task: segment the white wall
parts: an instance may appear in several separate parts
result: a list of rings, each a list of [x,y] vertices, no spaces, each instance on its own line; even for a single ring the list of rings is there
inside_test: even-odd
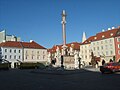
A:
[[[2,51],[2,59],[4,59],[10,62],[11,62],[11,68],[14,68],[14,63],[21,61],[22,61],[22,48],[18,48],[6,47],[1,47]],[[16,52],[15,53],[15,51],[16,51]],[[18,60],[20,61],[17,61]]]
[[[2,49],[2,53],[3,59],[5,59],[12,62],[13,61],[19,60],[22,61],[22,49],[20,48],[15,48],[5,47],[0,48]],[[7,57],[8,58],[5,58],[5,54]],[[16,52],[13,51],[17,50],[16,51]],[[11,49],[11,53],[10,51]],[[19,51],[20,49],[20,53]],[[5,50],[6,50],[6,51],[5,52]],[[11,57],[11,58],[10,59],[10,57]],[[15,59],[15,57],[16,57],[16,58]]]
[[[93,52],[95,56],[100,57],[101,56],[105,56],[106,58],[104,58],[108,61],[111,59],[113,59],[113,57],[115,54],[115,49],[114,38],[107,38],[109,39],[105,39],[97,41],[91,42],[91,47]],[[107,58],[107,57],[108,57],[109,58]]]
[[[24,48],[24,62],[46,62],[47,60],[47,49],[34,49],[30,48],[32,49],[28,48]]]
[[[90,64],[88,63],[91,62],[91,49],[90,44],[83,44],[85,45],[80,45],[80,54],[81,60],[85,62],[86,65]]]

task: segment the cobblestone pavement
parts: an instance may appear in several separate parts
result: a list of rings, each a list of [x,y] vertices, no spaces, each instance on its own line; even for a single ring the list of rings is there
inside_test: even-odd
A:
[[[102,74],[99,72],[92,71],[88,70],[82,70],[84,69],[72,71],[52,71],[34,70],[22,70],[16,69],[14,70],[4,71],[0,71],[0,90],[69,90],[67,89],[72,90],[120,90],[120,75],[118,74]]]

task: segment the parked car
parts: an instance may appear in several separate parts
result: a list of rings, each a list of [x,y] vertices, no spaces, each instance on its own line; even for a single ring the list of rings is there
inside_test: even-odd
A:
[[[101,73],[112,73],[120,71],[120,62],[109,62],[111,63],[107,63],[102,66],[100,66],[100,69]]]

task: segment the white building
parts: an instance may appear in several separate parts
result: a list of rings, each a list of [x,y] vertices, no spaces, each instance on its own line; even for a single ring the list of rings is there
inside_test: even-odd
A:
[[[95,58],[96,61],[98,61],[98,63],[100,66],[103,59],[107,62],[109,62],[111,58],[113,60],[114,55],[115,57],[115,39],[114,41],[116,33],[118,30],[117,28],[115,29],[110,30],[110,29],[106,31],[101,31],[103,32],[98,33],[94,36],[89,37],[88,39],[83,42],[80,46],[80,54],[82,61],[86,62],[84,63],[88,65],[92,58],[91,54],[93,51],[93,54]]]
[[[36,62],[34,63],[39,62],[47,62],[47,49],[33,41],[29,42],[21,42],[9,41],[5,41],[7,42],[3,42],[0,44],[0,48],[1,54],[0,53],[1,59],[4,59],[10,62],[11,62],[11,67],[14,68],[21,62]]]
[[[80,46],[80,53],[81,61],[82,61],[84,65],[89,65],[89,64],[91,61],[91,41],[93,41],[94,36],[89,37],[87,40],[85,40]]]
[[[47,49],[42,46],[31,40],[30,42],[22,42],[22,43],[24,50],[24,54],[23,61],[26,62],[47,62]]]
[[[116,34],[116,31],[117,33],[118,29],[111,29],[113,30],[108,30],[103,32],[97,33],[95,37],[94,38],[93,42],[91,42],[91,48],[93,52],[94,56],[98,57],[102,57],[100,58],[103,59],[107,62],[109,62],[111,58],[113,60],[114,55],[115,57],[115,42],[114,38]]]
[[[22,62],[22,56],[23,58],[22,53],[23,53],[21,44],[19,43],[21,42],[16,42],[6,41],[8,42],[4,42],[0,44],[1,52],[1,58],[6,60],[10,62],[11,62],[11,68],[17,67],[15,66],[20,62]]]

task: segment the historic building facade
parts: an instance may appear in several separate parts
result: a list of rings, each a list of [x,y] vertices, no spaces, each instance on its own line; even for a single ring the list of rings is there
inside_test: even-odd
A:
[[[66,55],[64,55],[64,63],[65,67],[72,68],[73,68],[77,67],[78,63],[77,65],[78,61],[78,60],[80,48],[79,48],[81,43],[75,42],[70,43],[66,44],[67,48],[66,49]],[[62,47],[64,45],[56,45],[54,46],[50,49],[48,49],[48,60],[50,64],[52,60],[56,59],[56,66],[60,66],[61,64],[61,56],[63,55],[64,51]]]
[[[22,62],[22,58],[23,58],[22,54],[23,52],[22,47],[20,43],[21,42],[16,42],[6,41],[8,42],[4,42],[0,44],[1,52],[1,59],[9,61],[11,64],[11,68],[13,68],[19,63],[17,62]]]
[[[26,62],[46,62],[47,60],[47,49],[44,47],[31,40],[30,42],[22,42],[22,44],[24,48],[24,53],[23,58],[24,56],[23,61]]]
[[[118,32],[119,28],[113,28],[113,29],[100,32],[101,33],[98,33],[94,36],[92,36],[82,43],[80,47],[80,52],[81,60],[83,60],[87,66],[91,61],[92,57],[93,56],[94,56],[99,65],[101,65],[101,63],[103,59],[107,62],[109,62],[111,58],[114,62],[115,61],[115,57],[119,57],[119,55],[115,53],[118,53],[119,52],[119,42],[117,42],[119,37],[119,34],[116,38],[116,42],[115,39],[116,33]],[[118,48],[116,48],[117,46]],[[115,50],[117,49],[117,51]],[[115,46],[116,44],[116,47]],[[92,54],[93,52],[93,55]]]
[[[80,53],[81,61],[82,61],[84,65],[89,65],[89,64],[91,61],[91,42],[93,41],[94,37],[95,36],[92,36],[90,37],[86,40],[80,45]]]
[[[21,42],[9,41],[5,41],[7,42],[2,42],[0,45],[0,50],[1,54],[0,52],[1,59],[6,60],[10,62],[11,62],[11,67],[13,68],[17,67],[15,66],[21,62],[47,62],[47,49],[33,41],[27,42]]]
[[[116,62],[120,61],[120,27],[116,34],[115,39],[115,46],[116,52],[115,50],[116,58],[115,56]]]

